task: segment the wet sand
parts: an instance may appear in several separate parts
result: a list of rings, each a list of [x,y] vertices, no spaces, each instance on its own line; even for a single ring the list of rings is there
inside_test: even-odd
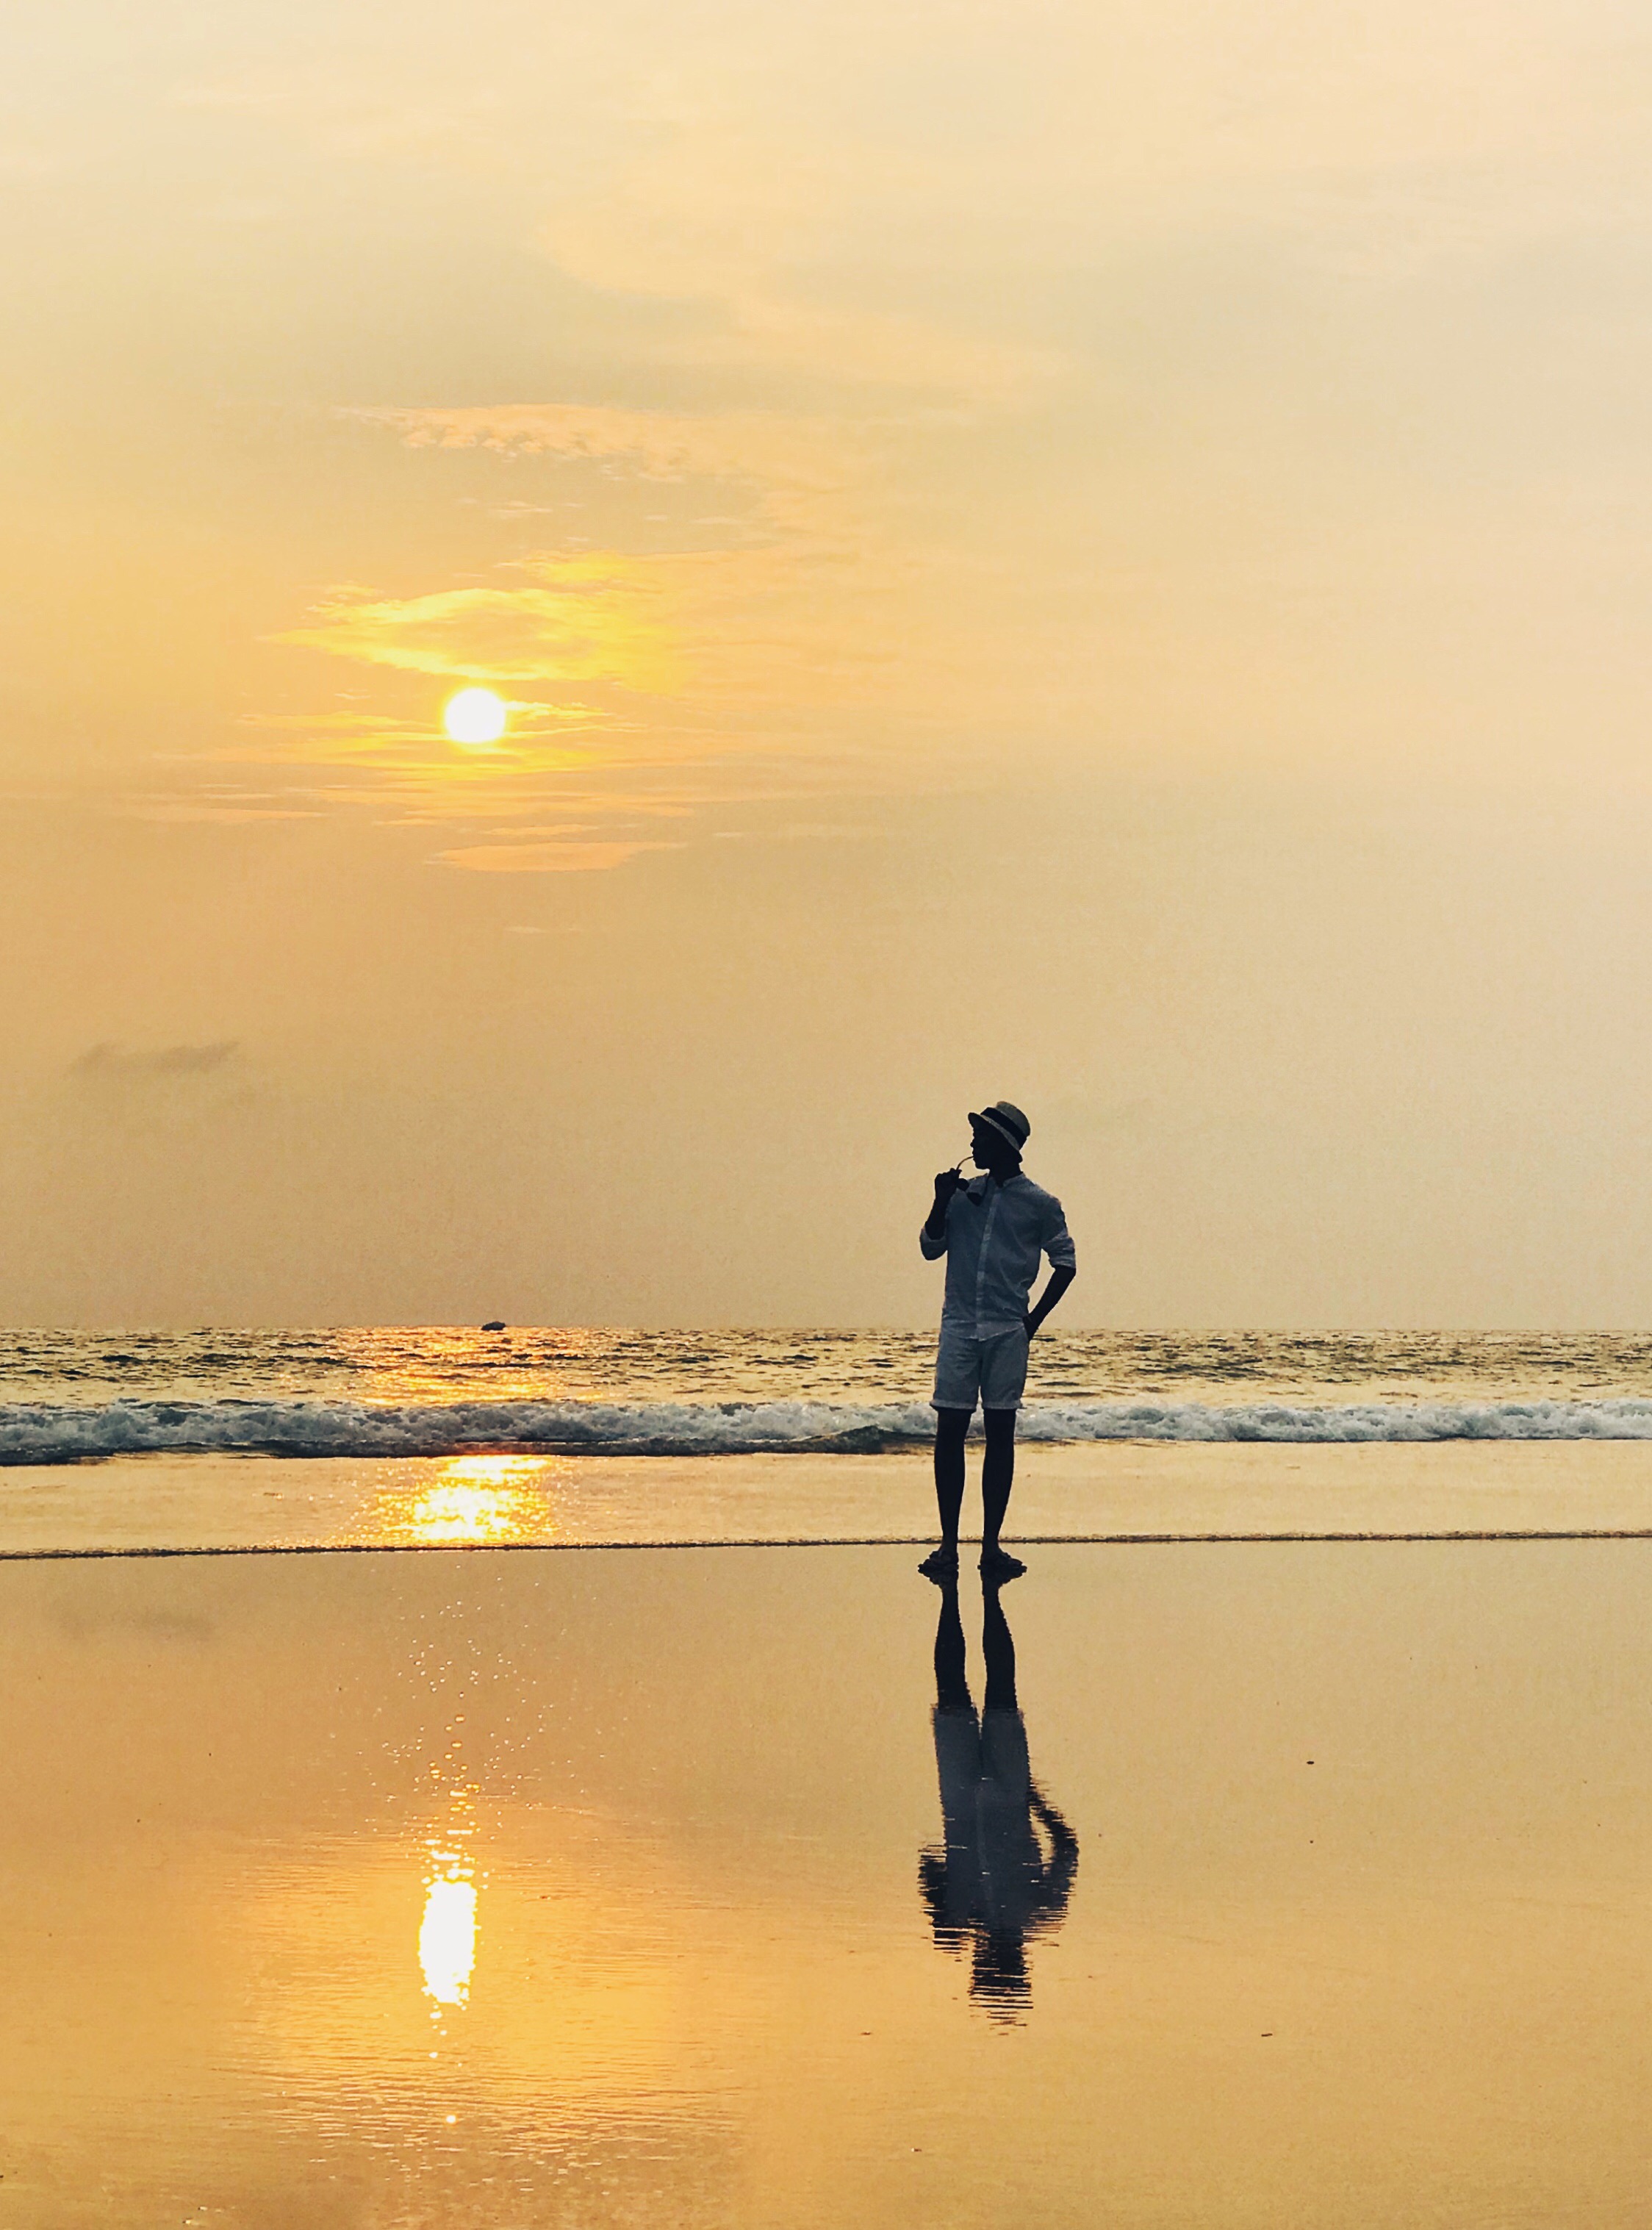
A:
[[[152,1455],[59,1466],[0,1468],[0,1555],[99,1549],[652,1544],[744,1541],[901,1541],[932,1538],[935,1522],[926,1453],[869,1457],[799,1454],[640,1459],[509,1454],[389,1460]],[[1174,1443],[1032,1447],[1021,1449],[1009,1532],[1019,1540],[1276,1535],[1636,1531],[1652,1530],[1652,1443],[1488,1441],[1328,1446]],[[979,1449],[973,1449],[966,1524],[978,1521]]]
[[[1065,1907],[1024,1943],[1025,1988],[972,1995],[984,1932],[937,1930],[920,1877],[942,1833],[930,1716],[936,1600],[905,1550],[870,1548],[16,1563],[0,1568],[0,1734],[10,1772],[0,1828],[10,1985],[0,2003],[0,2221],[28,2230],[208,2224],[242,2230],[631,2226],[1172,2226],[1636,2225],[1644,2218],[1644,2102],[1652,2070],[1652,1543],[1047,1548],[1006,1595],[1033,1774],[1079,1846]],[[962,1608],[979,1704],[980,1600],[966,1587]]]

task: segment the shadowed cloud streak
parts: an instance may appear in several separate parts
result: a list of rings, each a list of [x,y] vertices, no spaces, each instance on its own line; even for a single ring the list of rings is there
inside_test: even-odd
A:
[[[142,1081],[196,1078],[220,1072],[238,1060],[241,1049],[237,1041],[219,1041],[198,1044],[182,1043],[152,1049],[126,1047],[109,1041],[94,1045],[71,1064],[71,1074],[93,1081]]]

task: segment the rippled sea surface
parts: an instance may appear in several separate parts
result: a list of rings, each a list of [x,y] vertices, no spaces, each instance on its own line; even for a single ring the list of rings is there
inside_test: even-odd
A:
[[[390,1457],[513,1451],[614,1455],[862,1454],[914,1447],[930,1436],[930,1336],[887,1331],[646,1331],[594,1329],[362,1329],[12,1336],[0,1357],[0,1465],[53,1466],[122,1456],[258,1452],[287,1457]],[[1053,1332],[1035,1341],[1019,1436],[1040,1443],[1136,1440],[1312,1442],[1652,1440],[1652,1345],[1640,1335],[1078,1333]]]
[[[28,1330],[0,1334],[0,1402],[95,1405],[122,1400],[190,1402],[313,1399],[395,1404],[487,1401],[624,1404],[800,1402],[856,1405],[928,1400],[935,1344],[933,1333],[867,1331],[646,1331],[577,1327],[513,1328],[495,1334],[456,1326],[98,1332]],[[1062,1331],[1052,1327],[1037,1342],[1029,1400],[1219,1404],[1570,1402],[1652,1398],[1652,1333]]]

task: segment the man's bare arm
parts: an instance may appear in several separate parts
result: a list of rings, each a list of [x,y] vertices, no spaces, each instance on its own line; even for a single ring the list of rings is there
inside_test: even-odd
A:
[[[1045,1320],[1057,1305],[1076,1278],[1076,1268],[1055,1266],[1042,1295],[1024,1320],[1029,1339],[1036,1335]]]
[[[929,1215],[923,1228],[922,1235],[926,1243],[937,1254],[943,1250],[948,1208],[953,1196],[961,1185],[962,1181],[957,1168],[953,1168],[938,1173],[934,1180],[935,1196]]]

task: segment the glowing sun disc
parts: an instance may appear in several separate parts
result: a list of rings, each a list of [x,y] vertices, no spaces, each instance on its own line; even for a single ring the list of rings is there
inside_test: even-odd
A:
[[[442,718],[447,733],[454,743],[467,747],[492,744],[504,735],[507,723],[508,707],[495,692],[483,687],[469,687],[456,693],[445,706]]]

